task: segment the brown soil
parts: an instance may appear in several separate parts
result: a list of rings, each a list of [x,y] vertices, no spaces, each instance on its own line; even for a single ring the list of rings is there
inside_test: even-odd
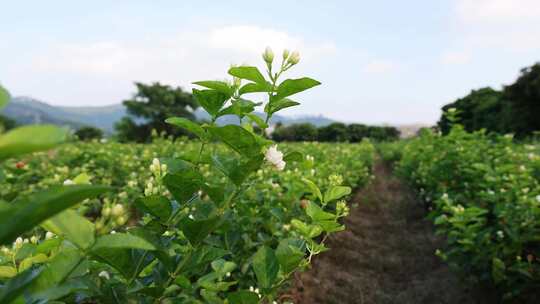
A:
[[[312,269],[296,277],[295,285],[290,294],[295,304],[329,303],[334,304],[354,303],[371,304],[397,303],[401,304],[442,303],[476,303],[472,299],[471,292],[434,254],[435,250],[443,244],[442,240],[435,236],[433,226],[425,217],[425,211],[413,192],[401,181],[392,175],[391,169],[379,161],[374,168],[375,179],[370,185],[356,194],[353,201],[358,206],[351,209],[351,214],[346,220],[347,230],[334,235],[329,239],[328,244],[331,250],[320,255],[314,260]]]

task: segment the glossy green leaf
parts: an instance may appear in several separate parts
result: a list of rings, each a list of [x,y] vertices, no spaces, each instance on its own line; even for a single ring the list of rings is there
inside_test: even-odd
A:
[[[194,220],[187,217],[180,221],[179,226],[183,233],[193,246],[195,246],[202,242],[209,234],[217,228],[221,221],[220,217],[215,217],[207,219],[199,220]]]
[[[276,256],[280,264],[281,268],[284,273],[289,273],[296,269],[304,258],[305,253],[301,245],[303,241],[295,239],[289,238],[281,240],[276,250]]]
[[[109,187],[85,185],[54,187],[48,190],[34,194],[26,198],[20,199],[7,208],[0,209],[0,244],[7,244],[12,242],[16,237],[29,230],[43,221],[76,204],[87,198],[93,198],[111,189]]]
[[[256,106],[260,105],[260,103],[256,103],[252,101],[243,99],[238,99],[240,100],[234,100],[231,105],[225,108],[219,112],[217,116],[230,115],[236,115],[242,117],[254,111]]]
[[[207,139],[207,135],[204,129],[197,123],[185,118],[181,117],[172,117],[172,118],[165,119],[167,123],[180,127],[187,130],[195,135],[201,139]]]
[[[65,141],[69,130],[50,125],[29,125],[14,129],[0,136],[0,160],[28,153],[45,150],[49,149]]]
[[[48,261],[48,257],[44,254],[40,253],[30,257],[23,259],[19,265],[19,271],[23,271],[29,268],[33,265],[36,264],[40,264],[45,262]]]
[[[219,112],[229,98],[230,97],[218,91],[214,90],[201,90],[193,89],[193,95],[195,99],[211,116],[215,117]]]
[[[254,134],[251,133],[243,128],[239,126],[233,125],[228,125],[223,127],[213,127],[209,129],[211,133],[222,141],[228,146],[235,151],[244,156],[251,158],[259,154],[260,154],[261,147]]]
[[[324,198],[324,202],[327,203],[341,198],[350,194],[351,194],[351,189],[350,187],[342,186],[331,186],[325,193]]]
[[[306,77],[302,78],[296,79],[288,79],[284,81],[278,86],[276,99],[281,99],[306,90],[321,84],[321,83],[313,79]]]
[[[201,188],[203,184],[203,178],[200,173],[191,168],[187,170],[180,171],[174,174],[168,174],[163,178],[163,182],[174,198],[181,204],[183,204],[193,197]]]
[[[304,160],[304,155],[300,152],[296,151],[292,151],[292,152],[287,153],[283,158],[284,161],[288,163],[291,162],[300,162]]]
[[[258,69],[257,67],[249,66],[241,66],[237,67],[231,67],[228,72],[231,75],[238,78],[248,80],[264,85],[267,83],[264,77]]]
[[[115,233],[101,236],[96,240],[95,244],[92,248],[92,250],[113,249],[118,249],[122,248],[126,249],[130,248],[131,249],[154,250],[156,249],[152,244],[144,239],[137,236],[125,233]]]
[[[265,109],[266,112],[270,115],[271,115],[281,110],[286,108],[296,106],[301,104],[287,98],[282,98],[284,99],[277,99],[268,103]]]
[[[268,128],[268,125],[262,118],[257,115],[253,113],[250,113],[245,115],[253,122],[256,123],[259,128],[264,129]]]
[[[228,294],[227,299],[228,300],[230,304],[257,304],[259,303],[259,299],[257,294],[253,292],[245,290],[243,290],[234,292]]]
[[[0,279],[12,278],[13,277],[17,275],[17,269],[11,266],[0,266]]]
[[[12,278],[3,284],[0,288],[0,303],[10,303],[14,300],[25,291],[32,282],[38,277],[41,272],[41,268],[32,268],[23,272]]]
[[[216,155],[212,157],[214,166],[229,178],[234,184],[238,186],[242,184],[247,177],[252,173],[260,168],[263,162],[263,156],[259,155],[246,161],[241,161],[236,158],[232,157],[227,157]]]
[[[239,93],[240,95],[244,94],[253,93],[266,92],[270,92],[272,88],[271,84],[267,82],[263,82],[265,83],[248,83],[243,86],[239,89]]]
[[[308,187],[310,191],[310,193],[314,194],[322,203],[323,201],[323,197],[321,192],[319,188],[315,183],[310,180],[304,178],[303,181]]]
[[[135,200],[135,204],[137,208],[144,212],[148,213],[158,218],[163,222],[167,221],[171,215],[172,211],[172,207],[170,201],[166,197],[159,195],[153,195],[151,196],[141,197]]]
[[[83,258],[82,254],[78,249],[72,248],[64,248],[56,254],[49,263],[46,264],[42,273],[32,286],[32,291],[42,291],[57,285],[66,280],[69,275],[72,274],[74,269],[79,266]]]
[[[42,224],[42,227],[47,230],[65,238],[70,241],[78,247],[82,249],[88,249],[95,243],[95,228],[94,224],[73,210],[67,210],[49,219]]]
[[[215,90],[226,95],[230,97],[233,94],[232,89],[227,82],[221,81],[199,81],[192,84],[194,84]]]
[[[276,257],[274,250],[266,246],[262,246],[255,254],[253,258],[252,266],[258,281],[259,285],[263,288],[271,288],[276,281],[279,270],[279,262]]]

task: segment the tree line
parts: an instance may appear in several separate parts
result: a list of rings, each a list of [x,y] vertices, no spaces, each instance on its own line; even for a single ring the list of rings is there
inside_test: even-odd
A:
[[[528,137],[540,131],[540,62],[523,69],[515,82],[498,90],[488,87],[472,91],[466,96],[458,99],[454,102],[446,105],[442,109],[443,113],[438,123],[438,128],[445,134],[449,131],[451,123],[448,113],[450,109],[455,109],[456,117],[456,122],[462,124],[467,131],[473,131],[484,129],[489,132],[498,133],[513,133],[518,138]]]
[[[359,142],[366,138],[377,141],[391,141],[399,139],[400,134],[399,130],[394,127],[386,126],[371,126],[360,124],[346,124],[337,122],[321,127],[317,127],[310,123],[294,124],[287,126],[278,124],[271,135],[272,139],[276,141],[308,141],[331,142]]]

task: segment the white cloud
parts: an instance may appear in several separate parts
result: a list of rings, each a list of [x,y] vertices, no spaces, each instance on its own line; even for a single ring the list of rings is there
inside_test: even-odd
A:
[[[441,56],[441,61],[443,64],[450,65],[459,65],[469,63],[471,59],[471,57],[470,53],[463,51],[446,51],[448,52],[444,52]]]
[[[540,15],[540,1],[536,0],[458,0],[457,5],[457,12],[461,19],[467,22],[477,23],[478,22],[489,22],[493,23],[522,21],[525,19],[537,19]]]
[[[458,22],[458,28],[462,39],[470,49],[481,48],[498,48],[501,50],[509,50],[515,52],[526,52],[537,51],[540,47],[540,0],[457,0],[455,8],[456,19]]]
[[[394,63],[390,61],[386,60],[374,60],[369,62],[363,67],[364,72],[371,74],[384,74],[388,73],[393,72],[397,69],[397,65]]]

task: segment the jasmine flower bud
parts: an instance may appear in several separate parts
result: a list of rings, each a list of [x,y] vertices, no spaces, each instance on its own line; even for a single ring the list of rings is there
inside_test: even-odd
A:
[[[290,56],[288,59],[288,64],[289,62],[292,66],[293,65],[297,64],[300,60],[300,55],[298,51],[294,51]]]
[[[272,63],[274,58],[274,54],[271,48],[267,46],[263,54],[262,55],[263,59],[267,64],[271,64]]]

